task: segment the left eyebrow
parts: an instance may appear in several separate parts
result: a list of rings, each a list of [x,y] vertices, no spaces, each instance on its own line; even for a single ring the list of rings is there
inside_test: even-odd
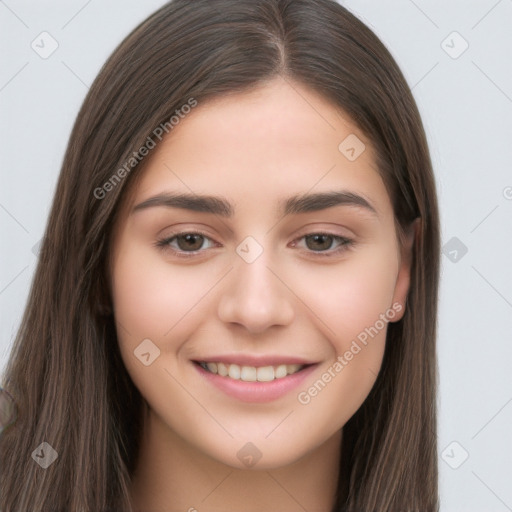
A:
[[[366,199],[360,195],[347,191],[333,191],[310,194],[295,195],[280,201],[280,209],[284,216],[319,211],[338,206],[344,206],[361,207],[378,217],[377,209]],[[137,205],[132,209],[132,213],[152,207],[180,208],[198,212],[202,212],[214,214],[224,217],[231,217],[235,214],[233,205],[225,199],[218,196],[200,195],[184,193],[162,193],[147,199]]]
[[[360,195],[346,191],[334,191],[332,192],[326,192],[293,196],[285,200],[282,209],[285,215],[296,214],[319,211],[329,208],[342,205],[356,207],[361,207],[378,217],[377,210],[369,201]]]

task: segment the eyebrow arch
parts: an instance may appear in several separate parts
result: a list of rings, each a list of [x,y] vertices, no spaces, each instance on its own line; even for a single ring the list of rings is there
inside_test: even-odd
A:
[[[336,206],[344,206],[361,207],[378,217],[375,207],[366,199],[360,195],[343,190],[337,191],[296,195],[280,201],[280,212],[283,212],[283,216],[319,211]],[[137,205],[132,209],[132,213],[154,207],[179,208],[199,212],[212,213],[226,218],[234,216],[234,209],[231,203],[221,197],[204,195],[177,193],[162,193],[147,199]]]

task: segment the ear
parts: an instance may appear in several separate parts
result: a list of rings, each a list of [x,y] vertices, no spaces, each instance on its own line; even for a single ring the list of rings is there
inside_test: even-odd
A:
[[[393,298],[393,304],[400,304],[402,308],[394,310],[398,313],[393,317],[393,322],[401,320],[405,312],[407,297],[410,285],[411,274],[411,270],[413,258],[415,241],[418,239],[421,227],[421,219],[418,217],[410,224],[405,233],[405,239],[401,245],[401,254],[400,265],[395,287]]]

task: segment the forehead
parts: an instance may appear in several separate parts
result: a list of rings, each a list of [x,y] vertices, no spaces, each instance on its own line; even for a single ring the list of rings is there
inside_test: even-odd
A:
[[[151,154],[135,191],[131,205],[159,193],[167,191],[197,194],[222,195],[235,204],[235,214],[238,206],[248,206],[254,198],[253,207],[262,209],[265,204],[276,209],[283,206],[283,199],[304,193],[343,189],[367,198],[383,213],[391,207],[387,193],[375,163],[373,147],[350,118],[322,97],[304,86],[278,78],[249,92],[232,94],[200,103],[176,125]]]

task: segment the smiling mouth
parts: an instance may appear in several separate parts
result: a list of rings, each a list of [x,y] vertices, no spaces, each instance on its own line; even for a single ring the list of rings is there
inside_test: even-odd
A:
[[[299,372],[307,367],[312,366],[307,364],[284,364],[273,366],[265,366],[259,367],[234,364],[230,364],[219,362],[202,362],[196,361],[195,363],[202,367],[205,371],[230,379],[248,382],[268,382],[281,379]]]

